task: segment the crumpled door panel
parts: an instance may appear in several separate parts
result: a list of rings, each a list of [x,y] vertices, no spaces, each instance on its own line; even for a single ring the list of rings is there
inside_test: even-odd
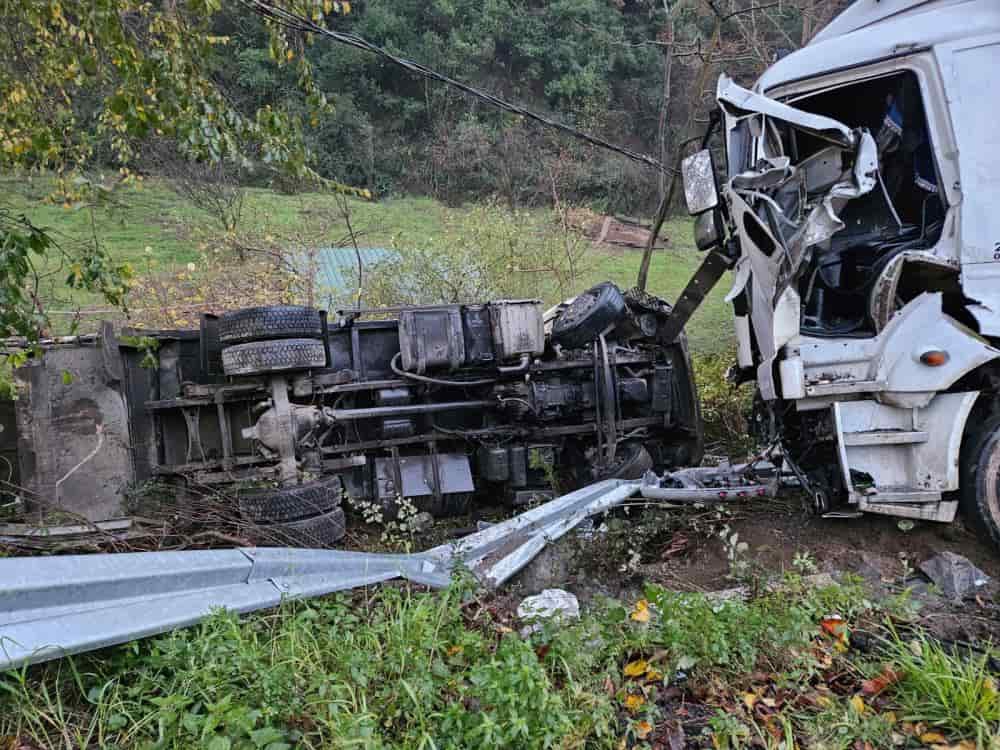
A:
[[[740,243],[742,257],[738,264],[737,281],[728,297],[749,289],[751,316],[761,358],[757,373],[759,389],[766,400],[778,397],[772,376],[772,364],[779,351],[799,331],[800,299],[795,282],[813,247],[825,242],[845,227],[839,216],[846,203],[871,191],[877,184],[878,157],[875,139],[865,130],[854,130],[831,118],[806,112],[740,87],[727,77],[721,76],[716,94],[725,114],[731,175],[726,187],[734,229]],[[762,133],[775,122],[811,135],[831,144],[795,163],[785,154],[769,154],[752,164],[747,133]]]

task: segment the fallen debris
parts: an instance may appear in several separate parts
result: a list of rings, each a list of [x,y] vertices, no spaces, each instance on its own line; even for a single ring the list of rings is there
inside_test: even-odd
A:
[[[580,606],[576,596],[562,589],[546,589],[539,594],[525,598],[517,608],[517,616],[527,623],[521,631],[521,635],[526,636],[543,628],[544,621],[554,620],[559,621],[579,619],[580,615]]]
[[[961,600],[968,596],[972,595],[980,588],[989,583],[990,579],[986,574],[965,557],[952,552],[944,551],[920,564],[920,569],[933,583],[939,587],[946,598],[953,600]]]
[[[607,244],[642,249],[646,247],[651,231],[651,226],[634,217],[622,216],[600,215],[587,210],[578,210],[570,211],[569,222],[571,226],[598,245]],[[666,247],[670,240],[661,236],[653,247],[658,249]]]

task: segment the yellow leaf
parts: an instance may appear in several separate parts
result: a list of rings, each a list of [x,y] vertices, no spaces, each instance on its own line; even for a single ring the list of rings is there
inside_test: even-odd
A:
[[[649,610],[648,603],[645,599],[641,599],[636,602],[635,607],[630,616],[633,621],[644,623],[649,622],[651,615]]]
[[[341,9],[343,14],[349,14],[351,11],[351,4],[348,0],[344,0],[341,4]]]
[[[743,692],[743,701],[745,705],[748,710],[752,711],[755,705],[759,698],[759,694],[752,692]]]
[[[461,653],[463,651],[463,647],[459,645],[453,645],[446,652],[448,656],[454,656]]]
[[[630,712],[634,713],[640,709],[646,702],[645,698],[640,695],[629,694],[624,701],[626,707]]]
[[[861,696],[855,695],[850,700],[850,704],[855,711],[859,714],[863,714],[865,711],[865,705],[864,701]]]
[[[626,677],[637,677],[646,673],[648,668],[648,663],[644,660],[640,659],[629,663],[625,666],[623,672]]]
[[[663,679],[663,674],[659,670],[652,666],[650,666],[646,671],[646,677],[647,681],[653,682],[658,681]]]
[[[652,731],[653,727],[648,721],[643,720],[635,724],[635,733],[637,738],[641,740],[646,739]]]
[[[286,52],[286,60],[290,62],[294,59],[294,51],[290,49],[289,48]]]
[[[939,732],[935,731],[929,731],[919,735],[919,740],[923,743],[928,745],[933,744],[944,744],[948,742],[947,738]]]

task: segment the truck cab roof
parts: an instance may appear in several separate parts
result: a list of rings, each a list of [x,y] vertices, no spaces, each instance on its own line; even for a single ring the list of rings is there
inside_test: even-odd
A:
[[[981,36],[1000,32],[1000,4],[994,0],[858,0],[838,16],[803,48],[776,62],[761,77],[754,88],[761,92],[767,92],[785,84],[928,48],[941,43],[971,36]]]

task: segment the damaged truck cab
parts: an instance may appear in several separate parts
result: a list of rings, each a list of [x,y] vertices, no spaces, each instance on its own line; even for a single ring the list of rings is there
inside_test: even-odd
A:
[[[706,150],[684,161],[685,188],[699,246],[724,259],[734,272],[728,299],[734,307],[738,380],[755,380],[759,393],[753,422],[766,442],[781,444],[783,460],[809,492],[818,513],[868,512],[949,522],[961,504],[980,531],[1000,545],[1000,284],[1000,132],[992,117],[996,73],[1000,68],[1000,4],[987,0],[858,0],[802,49],[776,62],[749,91],[723,75],[716,90],[725,146],[721,185]]]

